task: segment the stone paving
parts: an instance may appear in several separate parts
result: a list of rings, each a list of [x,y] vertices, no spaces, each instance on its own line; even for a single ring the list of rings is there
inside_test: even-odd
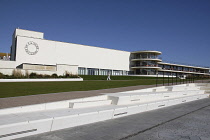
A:
[[[156,110],[133,115],[117,119],[80,126],[47,133],[32,136],[19,139],[20,140],[210,140],[210,98],[204,99],[187,103],[169,107]]]

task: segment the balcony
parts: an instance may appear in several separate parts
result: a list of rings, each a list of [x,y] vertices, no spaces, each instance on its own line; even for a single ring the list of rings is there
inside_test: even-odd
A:
[[[140,68],[153,69],[159,69],[161,68],[157,66],[159,65],[131,65],[131,68]]]
[[[131,61],[148,61],[146,60],[151,61],[156,61],[161,62],[161,60],[162,62],[161,57],[153,56],[155,57],[133,57],[132,56]]]
[[[160,71],[165,71],[178,72],[188,73],[192,73],[197,74],[195,73],[202,74],[210,74],[207,72],[196,70],[187,70],[183,69],[169,68],[164,68],[160,67]]]

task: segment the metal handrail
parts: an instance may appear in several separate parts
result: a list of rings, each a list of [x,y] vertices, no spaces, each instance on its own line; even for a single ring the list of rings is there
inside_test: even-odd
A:
[[[130,59],[162,59],[159,57],[133,57]]]
[[[138,66],[143,67],[158,67],[158,65],[131,65],[131,67],[140,67]]]
[[[195,72],[200,73],[204,73],[206,72],[198,71],[194,71],[196,70],[192,71],[182,70],[169,68],[162,68],[161,66],[161,69],[166,70],[173,70],[177,71],[190,72]],[[207,73],[208,73],[208,72],[207,71]]]

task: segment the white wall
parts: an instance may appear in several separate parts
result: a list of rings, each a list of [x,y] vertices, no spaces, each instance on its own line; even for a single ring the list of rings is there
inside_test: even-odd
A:
[[[67,71],[70,75],[71,74],[77,75],[78,73],[78,66],[76,65],[66,65],[58,64],[57,67],[57,75],[65,75]]]
[[[56,42],[56,60],[57,64],[59,64],[78,65],[78,67],[96,68],[105,69],[125,70],[129,71],[129,58],[130,52],[121,51],[110,49],[95,47],[82,45],[76,44],[66,43],[60,42]]]
[[[14,61],[6,61],[0,60],[0,72],[6,75],[11,75],[14,68],[15,70],[16,67],[16,62]]]
[[[23,63],[39,64],[46,65],[54,65],[58,64],[73,65],[78,65],[78,67],[97,68],[104,69],[125,70],[129,71],[129,60],[130,52],[116,50],[103,48],[88,46],[69,43],[60,42],[41,39],[27,37],[17,36],[17,43],[16,58],[17,66]],[[25,50],[25,48],[26,44],[30,41],[32,41],[38,44],[39,50],[36,55],[29,55]]]
[[[16,62],[14,61],[8,61],[0,60],[0,69],[3,68],[5,69],[10,68],[16,68]]]
[[[42,40],[42,39],[33,38],[17,36],[17,43],[16,58],[17,66],[23,63],[37,64],[48,65],[56,65],[56,51],[55,42],[51,41]],[[25,51],[25,47],[28,42],[29,42],[31,41],[35,42],[38,46],[39,48],[38,52],[34,55],[30,55]]]
[[[26,30],[20,29],[16,29],[14,33],[14,37],[19,36],[25,36],[34,38],[38,38],[43,39],[44,35],[44,33],[40,32]]]

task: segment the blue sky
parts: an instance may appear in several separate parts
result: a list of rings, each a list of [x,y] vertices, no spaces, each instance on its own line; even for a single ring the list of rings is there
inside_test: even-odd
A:
[[[95,46],[127,51],[148,50],[157,50],[161,51],[163,60],[172,61],[182,63],[199,65],[210,66],[210,0],[0,0],[0,52],[9,52],[12,38],[11,37],[14,29],[18,27],[24,29],[45,32],[45,39]]]

